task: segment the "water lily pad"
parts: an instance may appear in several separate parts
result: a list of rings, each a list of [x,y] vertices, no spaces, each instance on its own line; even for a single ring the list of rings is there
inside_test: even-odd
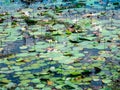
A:
[[[36,88],[44,88],[46,86],[43,84],[40,84],[36,85]]]
[[[7,79],[8,78],[2,78],[0,81],[3,83],[10,83],[12,81]]]
[[[53,60],[57,60],[59,63],[69,64],[74,62],[74,58],[64,57],[66,56],[63,56],[59,57],[53,58]]]
[[[47,87],[45,87],[41,90],[51,90],[51,88]]]
[[[102,82],[106,84],[110,83],[112,80],[108,79],[103,79]]]
[[[36,83],[40,83],[40,79],[32,79],[31,82]]]
[[[16,84],[11,82],[7,84],[6,87],[6,88],[10,89],[16,87]]]

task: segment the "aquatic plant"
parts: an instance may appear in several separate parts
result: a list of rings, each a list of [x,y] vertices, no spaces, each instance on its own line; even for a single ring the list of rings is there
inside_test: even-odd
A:
[[[49,3],[43,4],[42,1],[34,3],[28,1],[29,5],[25,6],[24,5],[18,9],[10,10],[5,8],[8,14],[8,15],[1,11],[0,18],[4,20],[0,24],[0,39],[1,43],[0,48],[0,89],[10,90],[14,89],[15,90],[35,90],[33,89],[42,90],[73,90],[71,89],[80,90],[90,90],[119,89],[119,74],[120,70],[119,61],[120,57],[119,46],[120,37],[119,26],[119,16],[117,16],[120,12],[114,7],[109,7],[110,3],[112,5],[119,6],[118,3],[112,3],[110,0],[107,6],[106,4],[105,10],[103,7],[98,1],[94,0],[80,0],[68,2],[69,1],[65,0],[66,3],[64,3],[60,0],[55,0],[53,5],[53,3]],[[111,18],[113,19],[109,20],[108,14]],[[12,1],[11,5],[15,3]],[[4,12],[4,8],[0,8],[3,10]],[[113,26],[116,27],[113,30]]]

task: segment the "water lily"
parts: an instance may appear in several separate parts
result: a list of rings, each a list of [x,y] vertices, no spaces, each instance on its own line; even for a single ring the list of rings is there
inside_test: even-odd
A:
[[[23,14],[28,17],[30,17],[30,13],[28,11],[24,11]]]

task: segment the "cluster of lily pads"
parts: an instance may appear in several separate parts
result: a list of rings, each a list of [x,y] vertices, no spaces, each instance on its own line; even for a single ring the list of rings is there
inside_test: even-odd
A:
[[[41,3],[33,8],[32,4],[25,8],[21,7],[14,10],[14,14],[12,10],[5,11],[3,10],[0,14],[0,89],[3,90],[119,90],[120,82],[120,25],[119,27],[120,21],[120,11],[116,9],[109,9],[109,7],[104,8],[103,6],[98,7],[97,9],[93,7],[93,3],[89,1],[82,4],[78,4],[76,9],[74,5],[67,7],[47,7]],[[85,5],[92,6],[89,8],[85,7]]]

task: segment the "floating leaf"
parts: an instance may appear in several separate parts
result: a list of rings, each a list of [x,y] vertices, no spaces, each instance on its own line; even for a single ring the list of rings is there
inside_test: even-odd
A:
[[[40,83],[40,79],[32,79],[31,82],[36,83]]]
[[[43,84],[38,84],[37,83],[36,88],[44,88],[46,86]]]

